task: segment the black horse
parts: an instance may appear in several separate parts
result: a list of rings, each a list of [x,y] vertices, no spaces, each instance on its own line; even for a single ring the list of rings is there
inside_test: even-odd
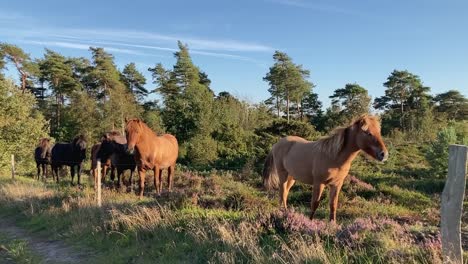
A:
[[[34,155],[37,168],[37,178],[39,181],[41,173],[41,167],[42,169],[42,176],[43,178],[47,178],[47,165],[51,164],[51,150],[50,139],[46,138],[42,138],[39,143],[38,147],[35,148]]]
[[[53,174],[54,180],[56,176],[57,183],[59,183],[59,176],[58,171],[59,167],[66,166],[70,166],[71,170],[71,182],[73,186],[73,179],[74,181],[75,170],[77,167],[78,181],[78,185],[82,184],[81,183],[80,178],[82,163],[86,156],[86,141],[83,135],[79,135],[73,139],[72,143],[60,143],[56,144],[52,149],[51,163]]]
[[[127,153],[127,142],[126,137],[117,132],[113,132],[105,133],[104,139],[101,143],[101,145],[96,155],[98,160],[104,161],[108,160],[110,157],[112,166],[116,168],[117,172],[117,187],[120,188],[123,176],[124,170],[130,170],[130,178],[126,186],[132,188],[132,177],[133,173],[136,168],[136,164],[135,159],[133,155]]]

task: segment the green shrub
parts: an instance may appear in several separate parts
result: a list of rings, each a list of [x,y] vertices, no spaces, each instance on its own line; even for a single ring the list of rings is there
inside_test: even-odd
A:
[[[14,154],[18,169],[25,173],[29,168],[33,168],[34,154],[34,149],[38,143],[40,138],[46,136],[46,122],[43,117],[35,108],[35,97],[29,92],[22,93],[11,81],[5,80],[0,80],[0,171],[8,170],[11,158],[11,154]]]
[[[438,177],[442,177],[447,174],[448,168],[448,159],[449,155],[448,150],[448,145],[457,143],[457,136],[456,131],[454,127],[447,127],[438,132],[436,140],[431,143],[427,149],[425,154],[427,161],[431,164],[432,170]]]

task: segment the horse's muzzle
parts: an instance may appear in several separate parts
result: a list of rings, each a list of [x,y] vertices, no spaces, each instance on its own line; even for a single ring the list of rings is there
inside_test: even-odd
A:
[[[388,159],[388,151],[377,151],[376,156],[379,161],[384,162]]]
[[[133,155],[134,153],[134,148],[129,148],[127,147],[126,151],[128,154]]]

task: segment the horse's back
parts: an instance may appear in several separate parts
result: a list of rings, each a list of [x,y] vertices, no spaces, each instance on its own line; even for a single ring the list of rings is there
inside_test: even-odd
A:
[[[274,144],[272,149],[274,153],[274,155],[278,155],[281,154],[281,156],[287,155],[293,146],[297,144],[298,143],[305,143],[310,142],[305,139],[297,136],[288,136],[282,138],[276,143]]]
[[[72,149],[71,144],[67,143],[56,143],[52,149],[51,154],[51,159],[53,164],[62,164],[66,165],[70,162],[72,161]]]

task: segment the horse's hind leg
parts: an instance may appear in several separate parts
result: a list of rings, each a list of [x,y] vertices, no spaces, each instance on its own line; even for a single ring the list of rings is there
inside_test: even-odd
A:
[[[322,195],[325,185],[323,184],[314,184],[313,189],[311,205],[311,212],[310,219],[312,219],[319,205],[321,195]]]
[[[173,181],[175,174],[175,164],[171,165],[168,169],[168,190],[171,191],[173,186]]]
[[[78,185],[81,185],[81,165],[80,163],[77,167],[77,174],[78,180],[77,178],[78,182]]]

